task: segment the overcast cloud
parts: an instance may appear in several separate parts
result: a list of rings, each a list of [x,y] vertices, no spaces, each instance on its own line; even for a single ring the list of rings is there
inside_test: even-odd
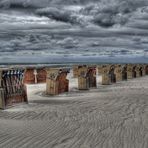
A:
[[[105,61],[110,59],[116,61],[122,58],[124,62],[133,60],[134,61],[148,62],[148,1],[146,0],[81,0],[10,0],[0,0],[0,62],[58,62],[65,61],[70,62],[89,61]]]

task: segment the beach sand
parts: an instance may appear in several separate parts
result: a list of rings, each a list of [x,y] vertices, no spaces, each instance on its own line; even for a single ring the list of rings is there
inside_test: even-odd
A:
[[[88,91],[77,91],[77,79],[70,79],[70,92],[62,94],[53,97],[45,95],[46,84],[32,85],[28,85],[28,92],[29,104],[18,105],[12,108],[0,112],[0,148],[148,148],[148,76],[120,82],[107,86],[98,85],[97,89],[91,89]],[[101,79],[98,76],[98,81]]]

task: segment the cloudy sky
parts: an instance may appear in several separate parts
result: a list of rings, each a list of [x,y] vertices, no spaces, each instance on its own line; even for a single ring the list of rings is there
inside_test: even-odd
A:
[[[44,62],[51,63],[74,62],[140,62],[148,62],[148,0],[0,0],[0,62],[5,63],[9,62],[28,63],[34,62],[39,63]]]

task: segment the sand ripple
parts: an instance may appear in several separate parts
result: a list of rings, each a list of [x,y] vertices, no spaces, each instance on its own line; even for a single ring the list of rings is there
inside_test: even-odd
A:
[[[88,92],[81,92],[81,95],[77,96],[72,95],[72,98],[69,94],[64,100],[63,96],[51,98],[43,97],[43,100],[31,100],[31,103],[28,105],[23,105],[12,108],[5,111],[0,111],[0,147],[3,148],[69,148],[148,148],[148,77],[144,77],[125,82],[121,82],[110,86],[101,86],[97,89],[92,90]]]

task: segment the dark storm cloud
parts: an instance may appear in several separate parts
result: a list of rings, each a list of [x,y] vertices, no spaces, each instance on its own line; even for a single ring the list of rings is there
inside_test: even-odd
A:
[[[73,24],[79,24],[81,23],[81,19],[80,21],[77,16],[73,15],[71,11],[61,10],[55,7],[51,7],[39,9],[36,11],[36,14],[43,16],[46,16],[54,20],[59,21],[65,22]]]
[[[52,5],[73,5],[86,4],[92,2],[98,2],[101,0],[1,0],[0,5],[2,7],[8,8],[9,7],[18,6],[26,8],[29,7],[38,7],[38,8],[51,6]]]
[[[13,0],[1,0],[0,3],[1,10],[0,11],[0,55],[4,56],[9,56],[9,58],[14,60],[14,55],[17,56],[31,57],[35,57],[31,61],[37,60],[38,56],[42,62],[42,57],[48,56],[45,60],[54,57],[60,57],[56,59],[65,57],[72,58],[80,59],[84,57],[88,59],[92,57],[109,56],[118,56],[122,55],[129,56],[140,56],[147,55],[148,43],[147,36],[148,38],[148,1],[146,0],[82,0]]]
[[[86,6],[84,10],[83,10],[86,14],[93,15],[93,21],[94,23],[99,25],[103,27],[110,27],[116,24],[119,24],[124,25],[128,20],[128,18],[130,14],[134,9],[130,9],[132,8],[127,4],[129,3],[122,2],[120,3],[114,3],[108,4],[106,3],[105,5],[98,3],[97,5],[93,4],[95,5],[90,5]]]
[[[99,25],[103,27],[110,27],[116,24],[119,24],[123,25],[128,21],[128,17],[126,16],[122,16],[118,15],[120,16],[117,15],[115,16],[109,13],[103,13],[96,15],[94,18],[94,23]]]
[[[112,27],[112,26],[117,24],[124,25],[128,22],[130,17],[131,17],[133,12],[137,10],[137,8],[143,7],[147,5],[148,5],[148,1],[146,0],[128,0],[124,1],[120,0],[73,0],[66,1],[68,0],[41,0],[43,1],[37,0],[3,0],[0,2],[0,6],[3,7],[7,8],[12,7],[21,7],[28,8],[30,7],[43,8],[41,9],[36,10],[36,14],[40,14],[39,15],[48,17],[55,20],[74,24],[81,24],[81,25],[87,22],[93,22],[98,25],[102,27]],[[76,5],[80,5],[82,7],[80,10],[76,11],[72,11],[69,9],[62,9],[64,8],[74,4]],[[142,11],[147,11],[147,9],[146,9]]]
[[[94,17],[93,21],[97,24],[103,27],[110,27],[116,24],[124,25],[125,24],[129,21],[129,19],[132,15],[133,12],[136,11],[137,8],[142,7],[148,4],[146,1],[129,1],[131,0],[123,1],[118,0],[114,1],[111,1],[107,3],[100,3],[92,5],[88,5],[84,10],[84,12],[88,14],[92,14]]]

